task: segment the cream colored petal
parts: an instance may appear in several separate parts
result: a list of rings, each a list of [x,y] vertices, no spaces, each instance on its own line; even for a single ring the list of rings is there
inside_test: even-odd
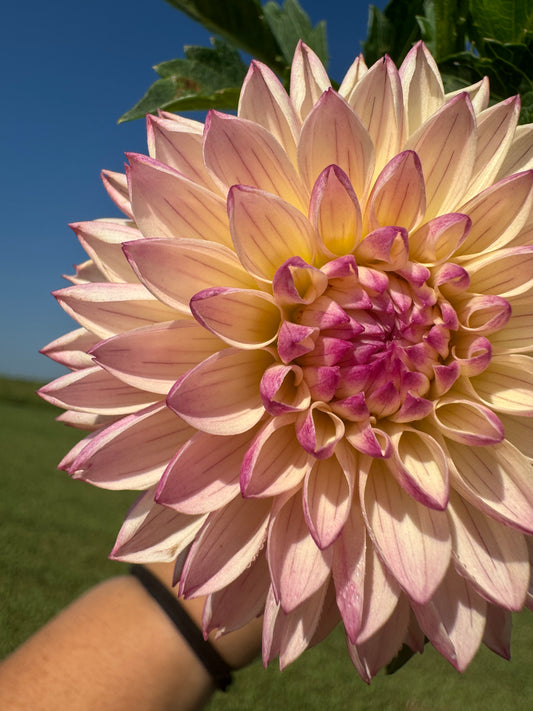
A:
[[[224,507],[209,514],[202,528],[194,540],[181,575],[179,594],[188,597],[196,597],[212,593],[222,589],[241,575],[256,557],[264,544],[271,508],[271,500],[244,501],[238,496]]]
[[[122,243],[142,238],[142,233],[127,221],[103,220],[95,220],[88,222],[74,223],[70,225],[76,234],[82,246],[106,279],[111,282],[137,282],[136,278],[122,251]]]
[[[159,483],[155,498],[157,502],[186,514],[198,514],[209,513],[225,506],[240,494],[239,479],[240,464],[253,436],[253,431],[229,437],[213,435],[202,432],[195,433],[180,449],[175,451]]]
[[[390,57],[386,56],[374,64],[364,75],[350,94],[349,104],[356,113],[368,131],[375,148],[375,172],[381,171],[391,157],[399,152],[403,137],[404,110],[403,103],[402,88],[398,71]]]
[[[94,436],[81,451],[71,465],[70,472],[74,478],[83,480],[100,487],[113,490],[134,489],[145,489],[157,483],[174,455],[190,437],[194,435],[194,429],[179,419],[166,405],[163,401],[123,418],[107,427]]]
[[[380,556],[403,589],[415,600],[423,604],[431,598],[447,570],[451,553],[451,538],[445,513],[428,508],[416,501],[400,487],[383,462],[375,459],[369,474],[361,476],[361,500],[368,529]]]
[[[206,127],[204,135],[204,160],[207,167],[225,193],[232,185],[244,185],[263,190],[278,196],[300,209],[306,210],[308,201],[308,195],[295,168],[283,148],[269,131],[261,125],[252,121],[211,111],[206,120]]]
[[[486,370],[480,375],[470,379],[470,383],[476,393],[484,403],[494,410],[512,415],[533,416],[533,359],[528,356],[519,354],[494,356]]]
[[[512,174],[533,168],[533,124],[520,125],[516,128],[513,140],[497,176],[498,180]]]
[[[93,364],[92,357],[87,353],[101,338],[89,332],[85,328],[80,328],[66,334],[56,339],[39,351],[41,353],[72,370],[77,370],[81,368],[91,367]]]
[[[189,179],[213,192],[218,192],[219,188],[212,179],[203,161],[203,123],[189,120],[177,115],[172,119],[147,115],[147,137],[150,157],[176,170]]]
[[[408,230],[413,230],[422,219],[425,213],[426,201],[424,179],[420,162],[417,154],[412,151],[405,151],[392,158],[382,171],[375,182],[366,205],[365,216],[365,231],[371,231],[383,226],[391,225],[403,227]]]
[[[179,378],[208,357],[224,348],[224,344],[214,335],[193,321],[173,321],[137,329],[116,336],[99,343],[91,352],[95,362],[124,382],[141,389],[166,395]]]
[[[450,473],[452,486],[460,495],[489,516],[528,534],[533,533],[533,466],[530,460],[508,441],[487,447],[470,447],[449,441],[447,446],[450,457]],[[531,440],[530,431],[522,433],[527,435],[524,439],[525,443]]]
[[[500,412],[499,416],[505,429],[506,439],[528,458],[533,459],[533,437],[531,437],[531,420],[526,417],[509,415]]]
[[[206,288],[220,287],[255,288],[256,282],[241,265],[235,253],[221,245],[195,240],[159,240],[151,239],[125,244],[124,249],[130,263],[139,278],[156,297],[180,313],[190,314],[189,303],[194,294]]]
[[[533,170],[509,177],[490,187],[459,208],[459,212],[468,215],[472,222],[472,226],[466,238],[458,248],[455,256],[473,255],[480,254],[507,246],[519,233],[528,220],[533,202]]]
[[[484,630],[487,604],[460,575],[450,566],[447,574],[430,602],[424,606],[412,604],[418,622],[432,644],[458,671],[463,672],[472,660],[481,643]]]
[[[332,553],[331,549],[323,551],[319,549],[309,532],[304,516],[300,491],[298,491],[284,502],[279,502],[278,507],[272,514],[267,541],[267,554],[273,587],[285,613],[290,613],[319,589],[326,582],[330,575]]]
[[[66,409],[104,415],[125,415],[136,411],[157,401],[161,397],[153,393],[145,392],[132,387],[122,382],[98,366],[72,372],[46,385],[39,390],[39,394],[44,399],[53,404]]]
[[[362,54],[359,54],[351,65],[343,79],[339,88],[339,94],[350,103],[351,97],[359,82],[368,70]]]
[[[491,335],[490,340],[494,354],[530,352],[533,348],[532,336],[533,332],[533,306],[531,294],[529,293],[521,296],[510,298],[511,314],[509,321],[499,330]]]
[[[387,428],[393,447],[393,454],[386,462],[388,467],[399,483],[411,496],[424,505],[439,510],[444,510],[448,500],[448,467],[446,455],[439,443],[428,433],[416,430],[406,425],[391,425]]]
[[[483,79],[472,85],[464,87],[452,92],[447,93],[445,96],[445,100],[447,101],[461,93],[466,92],[470,97],[476,116],[487,108],[489,103],[490,93],[490,85],[488,77],[486,75]]]
[[[236,186],[231,189],[228,199],[228,209],[231,231],[236,252],[244,268],[263,282],[271,281],[279,267],[290,258],[298,256],[308,263],[312,263],[316,247],[316,234],[309,220],[297,209],[280,198],[266,192],[243,186]]]
[[[393,614],[401,594],[401,590],[396,580],[381,561],[373,545],[367,545],[363,599],[362,622],[356,642],[362,644],[373,636],[390,618]]]
[[[319,548],[324,549],[331,545],[339,536],[349,515],[353,494],[355,472],[345,470],[335,456],[324,460],[317,460],[312,468],[305,477],[303,491],[303,501],[304,513],[309,530]]]
[[[317,55],[300,40],[296,48],[291,68],[290,87],[290,97],[301,120],[305,119],[324,91],[330,87],[331,83],[325,69]]]
[[[133,215],[130,200],[127,179],[125,174],[107,170],[101,171],[101,178],[105,188],[110,197],[120,210],[129,218],[133,220]]]
[[[150,158],[133,154],[127,154],[130,163],[129,180],[132,205],[135,222],[146,238],[191,238],[216,242],[230,246],[231,242],[228,225],[225,199],[182,175],[177,171]]]
[[[280,81],[268,66],[257,61],[253,60],[243,84],[239,100],[238,116],[262,125],[278,140],[294,165],[296,165],[296,148],[301,122],[288,95]]]
[[[141,284],[83,284],[65,288],[54,293],[59,303],[69,315],[88,330],[101,338],[108,338],[124,331],[163,321],[173,320],[177,315],[176,311],[161,303]]]
[[[469,182],[475,158],[476,145],[475,119],[470,100],[466,94],[462,94],[446,104],[435,114],[428,119],[407,141],[403,148],[417,152],[421,163],[425,181],[427,205],[426,210],[426,220],[441,214],[454,211],[462,197]]]
[[[254,438],[242,461],[240,482],[243,496],[247,498],[277,496],[300,485],[315,459],[301,448],[296,438],[294,429],[295,415],[291,413],[268,419],[266,423]]]
[[[274,341],[279,329],[281,318],[280,308],[275,304],[272,296],[261,291],[223,288],[214,288],[197,293],[191,300],[190,304],[191,310],[196,320],[223,340],[230,345],[245,349],[265,347]]]
[[[470,291],[475,293],[497,295],[506,298],[525,293],[533,287],[533,246],[529,246],[501,249],[479,257],[468,263],[467,268],[470,278]]]
[[[187,422],[201,431],[217,435],[226,435],[239,434],[252,428],[261,418],[264,412],[259,390],[260,381],[263,373],[273,362],[272,354],[262,350],[244,351],[228,348],[208,358],[190,371],[172,388],[167,399],[168,405]]]
[[[465,197],[470,198],[493,183],[512,143],[520,112],[520,102],[519,97],[512,97],[483,111],[477,118],[477,133],[478,137],[476,157],[473,169],[471,181],[467,189]]]
[[[489,408],[469,399],[454,395],[445,395],[434,403],[433,421],[443,436],[458,442],[472,446],[483,446],[495,444],[502,441],[504,437],[503,427],[499,419]]]
[[[333,165],[328,167],[320,174],[313,188],[310,205],[310,221],[314,225],[321,240],[321,251],[328,257],[342,256],[353,251],[361,237],[362,223],[360,206],[354,191],[347,176],[338,166]]]
[[[310,191],[321,172],[327,167],[334,164],[340,167],[347,175],[360,202],[367,190],[374,168],[375,160],[373,143],[368,132],[358,117],[342,97],[330,88],[318,101],[303,124],[298,147],[298,161],[300,173],[305,184]]]
[[[448,514],[453,538],[453,554],[455,565],[459,573],[473,584],[476,589],[487,599],[510,610],[520,610],[524,604],[529,582],[529,560],[527,547],[522,534],[495,521],[467,503],[458,495],[451,492]]]
[[[192,541],[204,522],[206,516],[187,516],[156,504],[153,499],[155,487],[140,495],[130,510],[119,533],[110,558],[130,563],[172,562],[181,551],[185,550]]]
[[[444,89],[438,68],[435,61],[423,43],[419,41],[409,52],[405,58],[399,70],[405,106],[405,117],[407,136],[411,135],[433,114],[444,104]]]

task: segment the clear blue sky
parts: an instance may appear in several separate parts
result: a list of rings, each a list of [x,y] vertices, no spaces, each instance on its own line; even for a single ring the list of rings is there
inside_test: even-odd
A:
[[[181,56],[184,44],[208,45],[209,33],[161,0],[93,0],[89,3],[29,0],[19,3],[9,2],[3,12],[4,33],[1,44],[3,109],[1,115],[2,155],[1,192],[2,216],[0,279],[2,294],[3,335],[0,348],[0,374],[47,380],[65,371],[37,352],[39,348],[75,326],[50,295],[50,291],[67,285],[61,278],[62,273],[72,273],[72,265],[86,259],[72,231],[67,226],[69,222],[119,215],[102,187],[99,176],[101,168],[123,171],[124,151],[146,152],[144,121],[116,125],[117,118],[135,103],[157,77],[151,67],[159,62]],[[359,50],[367,30],[368,2],[333,0],[325,3],[315,0],[299,0],[314,22],[327,19],[331,75],[340,78]],[[378,0],[373,3],[383,8],[386,0]]]

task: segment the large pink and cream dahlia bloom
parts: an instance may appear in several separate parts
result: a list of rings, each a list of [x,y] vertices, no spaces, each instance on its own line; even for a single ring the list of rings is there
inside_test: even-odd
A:
[[[488,107],[488,81],[446,95],[434,59],[421,42],[413,48],[398,71],[387,56],[368,69],[359,56],[336,92],[315,53],[300,43],[293,61],[289,96],[270,69],[253,61],[242,89],[237,117],[211,111],[203,124],[166,113],[148,117],[148,156],[131,154],[125,175],[103,172],[104,185],[126,217],[72,225],[89,258],[55,297],[81,327],[48,345],[43,352],[73,370],[40,391],[44,398],[66,410],[59,420],[90,432],[59,465],[75,476],[103,488],[144,490],[125,520],[111,557],[132,562],[175,561],[180,594],[206,597],[204,631],[227,632],[264,613],[263,653],[265,664],[278,654],[283,667],[342,621],[354,666],[367,682],[404,644],[422,652],[425,636],[460,671],[466,667],[482,642],[504,657],[509,653],[510,615],[528,603],[533,526],[533,441],[529,417],[533,416],[533,126],[518,126],[519,98]]]

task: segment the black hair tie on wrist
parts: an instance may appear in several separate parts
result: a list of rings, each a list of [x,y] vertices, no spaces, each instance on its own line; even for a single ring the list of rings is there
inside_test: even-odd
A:
[[[142,565],[132,565],[129,572],[138,579],[145,589],[158,604],[171,620],[197,657],[213,679],[217,687],[224,691],[232,682],[231,668],[220,655],[207,639],[206,641],[201,632],[182,606],[179,601],[166,587],[161,581]]]

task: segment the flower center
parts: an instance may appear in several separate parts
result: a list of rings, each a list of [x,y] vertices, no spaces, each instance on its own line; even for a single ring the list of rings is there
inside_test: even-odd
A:
[[[281,326],[278,342],[278,354],[283,363],[299,368],[313,400],[328,403],[331,411],[348,420],[400,416],[409,407],[409,420],[425,417],[431,408],[431,402],[425,398],[435,377],[435,368],[444,363],[450,352],[450,331],[457,327],[454,313],[442,306],[448,305],[428,283],[430,272],[424,268],[415,274],[379,271],[370,267],[356,265],[353,257],[334,260],[321,270],[301,264],[283,265],[274,282],[274,295],[283,306],[285,319]],[[416,402],[418,414],[411,412]]]

